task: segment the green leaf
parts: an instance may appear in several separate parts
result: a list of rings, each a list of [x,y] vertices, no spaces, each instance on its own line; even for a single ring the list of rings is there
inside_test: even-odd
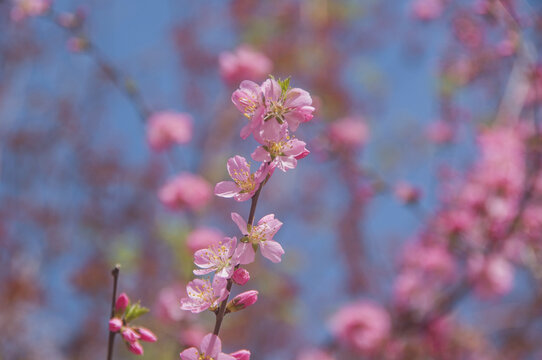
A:
[[[149,312],[149,309],[141,306],[138,300],[138,303],[130,305],[126,310],[125,315],[125,320],[127,323],[138,318],[139,317]]]

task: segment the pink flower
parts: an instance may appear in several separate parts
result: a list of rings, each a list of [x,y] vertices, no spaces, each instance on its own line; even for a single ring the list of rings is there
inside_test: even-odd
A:
[[[233,353],[230,353],[231,356],[237,360],[250,360],[250,359],[251,354],[249,350],[242,349],[244,350],[240,350]]]
[[[194,347],[201,343],[202,340],[206,334],[206,332],[196,324],[191,324],[189,328],[183,327],[179,336],[179,341],[186,346]]]
[[[140,338],[140,335],[134,331],[131,327],[123,327],[121,331],[121,334],[124,340],[129,343],[132,343],[136,341]]]
[[[293,88],[283,91],[277,81],[273,79],[266,79],[261,87],[265,101],[265,112],[262,125],[259,136],[272,139],[276,137],[285,122],[288,126],[290,131],[296,131],[300,123],[311,121],[315,109],[312,105],[312,98],[308,92],[299,88]]]
[[[300,352],[296,358],[296,360],[334,360],[334,357],[333,357],[328,353],[320,349],[314,348],[310,348],[312,349],[305,349]]]
[[[141,341],[152,342],[156,342],[157,340],[157,338],[155,334],[148,329],[143,327],[135,327],[134,330],[139,334],[140,338]]]
[[[190,251],[194,253],[198,250],[206,248],[212,244],[218,242],[224,237],[222,233],[218,230],[211,228],[203,227],[199,227],[191,232],[187,237],[186,244]]]
[[[194,347],[187,349],[180,353],[181,360],[200,360],[204,359],[225,360],[235,360],[236,358],[230,355],[221,352],[222,348],[221,340],[216,335],[209,333],[203,339],[200,345],[199,349]]]
[[[187,143],[191,140],[193,131],[193,118],[188,114],[171,111],[160,111],[152,114],[148,120],[147,137],[149,144],[153,150],[158,151],[165,150],[175,144],[183,144]]]
[[[454,130],[450,123],[440,120],[439,121],[433,122],[429,125],[426,132],[428,139],[432,142],[436,144],[443,144],[452,142],[454,138]]]
[[[187,293],[188,297],[181,299],[181,309],[189,311],[193,313],[199,313],[207,309],[214,310],[219,306],[220,302],[224,300],[229,293],[226,289],[227,284],[227,280],[221,277],[215,276],[212,283],[206,279],[196,279],[188,283],[187,288]]]
[[[290,138],[286,127],[282,127],[277,137],[266,140],[256,135],[257,140],[263,145],[259,147],[251,154],[252,159],[256,161],[268,163],[271,168],[277,167],[283,171],[296,168],[297,160],[306,156],[309,152],[305,147],[307,143],[294,138]]]
[[[262,90],[259,85],[251,81],[246,80],[241,82],[239,89],[233,92],[232,97],[232,101],[234,104],[242,114],[250,120],[242,129],[240,134],[241,138],[245,139],[252,133],[261,127],[265,110],[263,102],[263,95]]]
[[[241,45],[233,52],[222,52],[219,56],[219,60],[220,74],[225,81],[230,84],[238,83],[244,79],[255,80],[261,80],[267,76],[271,71],[273,66],[271,61],[268,57],[246,45]]]
[[[420,197],[420,190],[417,188],[405,182],[399,182],[395,187],[395,194],[403,203],[408,204],[416,203]]]
[[[120,294],[116,301],[115,306],[115,311],[120,314],[124,312],[126,308],[130,303],[129,297],[124,292]]]
[[[255,290],[251,290],[242,293],[238,295],[227,304],[227,312],[236,312],[244,309],[252,305],[257,301],[259,292]]]
[[[49,11],[51,4],[51,0],[13,0],[14,4],[10,14],[11,20],[17,22],[23,20],[28,17],[33,17],[43,15]]]
[[[437,18],[441,15],[443,11],[443,7],[442,0],[415,0],[412,5],[412,14],[417,18],[424,21],[433,20]]]
[[[119,318],[113,318],[109,320],[109,330],[112,332],[117,332],[121,329],[123,324],[121,319]]]
[[[235,237],[230,238],[226,237],[224,239],[212,244],[206,249],[198,250],[194,255],[194,264],[202,269],[194,270],[194,274],[199,275],[204,275],[214,271],[216,276],[228,279],[233,275],[234,268],[238,263],[235,258],[232,258],[236,249],[237,241]]]
[[[200,176],[189,173],[182,173],[173,179],[172,179],[161,188],[159,192],[159,199],[164,205],[173,210],[188,208],[192,210],[199,210],[205,206],[208,203],[212,196],[210,184],[205,179]]]
[[[269,168],[264,164],[253,174],[250,173],[250,166],[244,157],[236,156],[229,159],[227,163],[227,168],[230,175],[234,181],[223,181],[218,183],[215,188],[215,195],[222,197],[229,198],[233,197],[238,201],[245,201],[251,198],[255,193],[269,172]]]
[[[331,318],[330,325],[331,331],[338,340],[342,342],[363,354],[370,355],[379,349],[389,337],[391,325],[390,318],[387,312],[379,305],[369,302],[364,301],[347,305],[342,308]]]
[[[347,117],[335,121],[328,127],[328,137],[331,144],[336,148],[353,150],[364,146],[368,139],[369,135],[369,130],[364,118],[360,117]]]
[[[509,292],[513,288],[514,274],[514,268],[505,258],[498,255],[493,255],[486,257],[482,255],[477,255],[470,258],[468,262],[468,270],[470,279],[474,284],[476,293],[483,298],[490,298],[500,296]]]
[[[144,351],[142,345],[137,341],[133,341],[135,342],[126,342],[126,346],[127,345],[129,351],[137,355],[143,355]]]
[[[250,274],[246,269],[242,268],[239,268],[233,272],[232,280],[237,284],[242,286],[246,284],[250,279]]]
[[[244,264],[253,263],[255,256],[255,247],[259,246],[263,256],[275,263],[281,262],[281,257],[285,252],[279,243],[273,240],[273,236],[278,232],[283,223],[274,218],[274,214],[270,214],[265,216],[255,225],[249,227],[243,218],[238,213],[231,213],[232,220],[235,222],[244,236],[236,251],[240,264]]]

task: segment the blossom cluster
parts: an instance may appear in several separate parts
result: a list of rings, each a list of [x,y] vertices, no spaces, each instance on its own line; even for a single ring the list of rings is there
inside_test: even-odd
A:
[[[144,351],[140,341],[151,342],[156,342],[157,338],[155,334],[148,329],[140,326],[135,326],[128,323],[149,311],[148,309],[140,306],[139,303],[131,304],[129,298],[125,293],[121,293],[115,303],[115,314],[109,321],[109,330],[113,333],[120,333],[129,351],[137,355],[142,355]]]
[[[227,170],[233,181],[222,181],[215,186],[215,195],[240,201],[252,200],[251,213],[247,221],[238,213],[232,212],[231,217],[241,233],[241,238],[216,236],[214,232],[204,240],[191,236],[190,242],[194,244],[194,274],[202,277],[189,282],[186,288],[187,296],[181,299],[181,309],[194,313],[198,313],[209,310],[215,313],[220,324],[224,315],[244,309],[257,301],[258,291],[252,290],[242,292],[227,303],[233,283],[243,286],[250,280],[250,273],[241,265],[247,265],[255,261],[256,253],[260,249],[261,255],[274,263],[280,262],[285,249],[274,238],[283,223],[275,218],[275,214],[268,214],[255,223],[254,215],[259,193],[271,176],[276,168],[286,171],[297,167],[297,161],[309,154],[305,142],[295,138],[292,134],[300,124],[311,120],[314,109],[309,93],[302,89],[290,88],[289,80],[276,80],[272,77],[259,85],[248,80],[241,82],[240,88],[233,93],[232,100],[235,105],[248,120],[241,131],[241,138],[245,139],[251,135],[261,144],[252,154],[252,159],[261,163],[258,169],[253,173],[246,158],[238,155],[227,160]],[[242,350],[228,355],[221,352],[221,342],[216,331],[205,336],[199,348],[192,347],[180,353],[181,360],[189,360],[205,358],[222,359],[247,359],[251,356],[249,350]]]

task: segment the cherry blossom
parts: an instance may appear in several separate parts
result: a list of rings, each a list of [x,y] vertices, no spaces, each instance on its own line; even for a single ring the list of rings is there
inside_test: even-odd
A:
[[[207,309],[214,310],[218,307],[221,301],[222,301],[228,296],[229,292],[226,290],[227,280],[216,275],[212,283],[206,279],[196,279],[188,283],[187,288],[187,293],[188,297],[181,299],[181,309],[189,311],[193,313],[199,313]]]
[[[270,59],[262,53],[255,50],[251,47],[247,45],[241,45],[232,52],[225,51],[219,54],[219,61],[220,73],[222,77],[227,83],[232,84],[240,82],[242,80],[247,79],[256,81],[262,80],[264,78],[271,72],[273,65]]]
[[[200,210],[208,203],[212,196],[210,184],[203,178],[201,176],[189,173],[181,173],[181,174],[173,178],[160,189],[158,195],[160,200],[164,205],[173,210],[178,210],[187,208],[191,210]]]
[[[234,181],[223,181],[218,183],[215,188],[215,195],[222,197],[229,198],[233,197],[238,201],[245,201],[251,198],[258,189],[260,185],[265,179],[270,170],[268,166],[264,164],[252,175],[250,171],[250,165],[245,158],[237,155],[237,156],[230,158],[227,163],[227,168],[230,175]]]
[[[183,360],[237,360],[234,356],[226,354],[221,352],[222,348],[222,344],[220,338],[214,334],[208,333],[203,339],[199,347],[200,348],[192,347],[187,349],[180,353],[180,359]]]
[[[215,243],[211,244],[208,248],[199,250],[194,255],[194,263],[202,269],[194,270],[194,274],[199,275],[204,275],[216,270],[215,276],[226,278],[230,278],[234,272],[234,268],[238,263],[235,258],[232,258],[236,249],[237,239],[234,237],[230,238],[227,237]]]
[[[277,137],[267,140],[258,136],[257,139],[262,145],[257,148],[251,155],[253,160],[268,163],[271,168],[277,167],[283,171],[287,171],[289,169],[294,169],[297,165],[297,160],[306,156],[310,153],[306,148],[306,143],[295,138],[290,137],[286,128],[282,127]]]
[[[277,242],[273,240],[273,237],[278,231],[283,224],[277,219],[275,219],[274,214],[267,215],[260,219],[256,225],[249,226],[240,215],[236,213],[231,214],[232,219],[237,225],[244,236],[241,240],[241,244],[237,248],[236,254],[239,258],[240,264],[244,264],[253,263],[255,256],[255,248],[259,247],[263,256],[275,263],[280,262],[284,251],[281,245]]]
[[[152,114],[148,120],[147,137],[149,144],[153,150],[158,151],[165,150],[175,144],[185,144],[191,141],[193,129],[193,119],[189,114],[174,112],[176,111],[161,111]]]

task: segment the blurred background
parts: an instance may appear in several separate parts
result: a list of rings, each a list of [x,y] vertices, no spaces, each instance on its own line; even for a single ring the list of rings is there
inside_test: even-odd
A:
[[[306,142],[311,154],[290,172],[276,172],[262,193],[255,219],[273,212],[284,224],[276,236],[286,252],[280,265],[260,258],[248,267],[252,280],[246,286],[261,292],[256,305],[226,317],[221,334],[225,352],[249,348],[253,359],[534,359],[542,356],[540,238],[542,227],[542,183],[539,179],[540,148],[537,119],[542,93],[542,74],[537,53],[540,48],[540,2],[533,0],[420,0],[398,1],[358,0],[82,1],[4,0],[0,2],[0,304],[0,359],[94,359],[105,358],[113,265],[121,264],[119,288],[152,310],[137,321],[156,332],[160,342],[146,345],[144,359],[171,359],[188,346],[196,346],[215,323],[211,313],[193,315],[178,308],[193,273],[192,254],[199,246],[215,236],[240,236],[229,212],[248,215],[249,204],[211,196],[215,183],[228,179],[226,160],[237,154],[248,158],[258,144],[251,138],[243,141],[238,134],[246,120],[231,102],[231,94],[245,78],[261,83],[270,73],[312,93],[315,118],[302,126],[295,136]],[[149,142],[149,118],[164,112],[192,117],[192,130],[186,141],[161,151]],[[200,198],[168,206],[160,201],[159,190],[179,173],[195,173]],[[115,359],[134,358],[117,338]]]

